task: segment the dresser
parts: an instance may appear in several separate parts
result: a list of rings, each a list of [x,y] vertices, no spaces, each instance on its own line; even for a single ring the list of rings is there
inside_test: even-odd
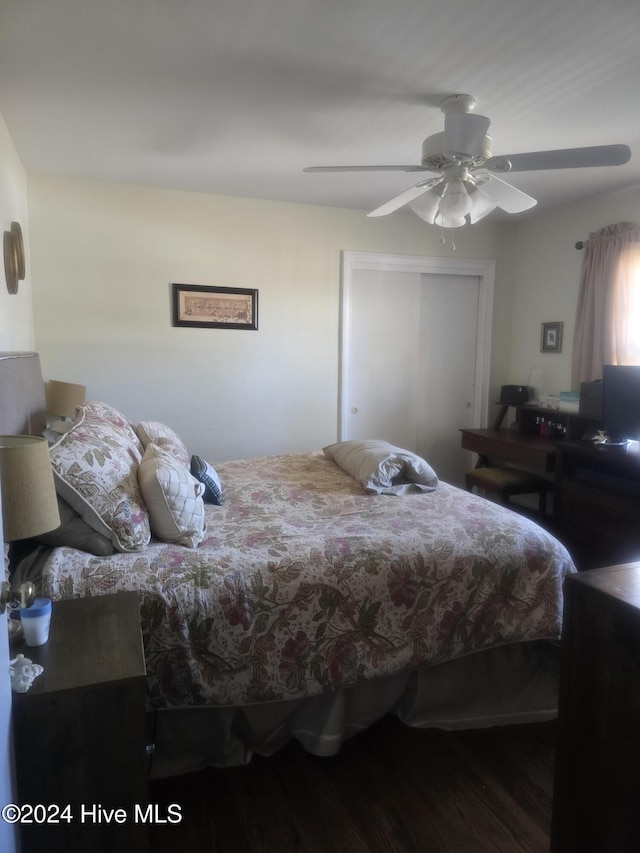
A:
[[[552,823],[551,853],[631,853],[640,850],[640,619],[640,562],[587,571],[567,577],[565,584],[565,605],[562,641],[557,750]]]
[[[557,535],[567,545],[580,569],[587,569],[640,559],[640,453],[636,442],[624,447],[596,445],[590,442],[560,442],[557,449],[555,468],[554,522]]]

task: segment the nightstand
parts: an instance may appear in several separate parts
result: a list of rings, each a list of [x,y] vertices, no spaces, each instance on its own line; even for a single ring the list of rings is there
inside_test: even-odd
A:
[[[22,852],[134,850],[141,853],[147,849],[147,825],[137,818],[135,804],[144,808],[147,798],[145,743],[145,668],[137,593],[123,592],[111,595],[54,602],[48,643],[40,647],[28,647],[22,642],[11,644],[11,658],[21,653],[45,668],[26,694],[13,694],[13,723],[19,804],[46,806],[57,804],[61,811],[57,823],[21,823]],[[43,810],[32,818],[41,820],[45,814]]]

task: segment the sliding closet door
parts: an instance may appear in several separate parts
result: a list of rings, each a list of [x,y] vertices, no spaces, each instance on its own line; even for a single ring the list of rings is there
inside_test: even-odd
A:
[[[473,465],[473,455],[460,449],[460,429],[473,427],[473,405],[476,371],[476,341],[478,318],[479,278],[470,276],[442,275],[422,275],[419,375],[420,400],[418,408],[417,453],[432,462],[441,478],[456,485],[464,486],[464,475]]]
[[[420,351],[421,274],[372,271],[358,271],[355,275],[352,290],[352,313],[350,361],[351,406],[348,415],[349,438],[359,440],[371,438],[383,439],[395,445],[416,451],[418,434],[420,388],[418,384]]]
[[[348,394],[348,407],[343,414],[346,437],[353,439],[380,438],[414,451],[429,461],[443,480],[462,486],[464,474],[473,464],[471,455],[460,449],[460,428],[473,426],[473,405],[475,389],[479,286],[478,276],[387,271],[361,269],[353,271],[350,283]]]

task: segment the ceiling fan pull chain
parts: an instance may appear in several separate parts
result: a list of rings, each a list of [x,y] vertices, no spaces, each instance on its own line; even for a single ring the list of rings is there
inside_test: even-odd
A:
[[[456,249],[454,236],[453,229],[450,230],[452,231],[451,238],[451,244],[450,246],[451,252],[455,252]],[[446,242],[445,230],[441,228],[440,244],[445,246]]]

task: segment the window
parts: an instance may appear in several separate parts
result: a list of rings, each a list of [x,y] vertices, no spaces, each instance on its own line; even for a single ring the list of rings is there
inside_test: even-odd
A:
[[[640,243],[630,243],[623,248],[615,272],[613,287],[613,308],[612,315],[614,338],[615,364],[640,364]]]
[[[574,334],[572,361],[572,388],[577,391],[582,383],[602,378],[602,365],[607,364],[640,364],[640,228],[628,222],[609,226],[590,236],[585,246]]]

